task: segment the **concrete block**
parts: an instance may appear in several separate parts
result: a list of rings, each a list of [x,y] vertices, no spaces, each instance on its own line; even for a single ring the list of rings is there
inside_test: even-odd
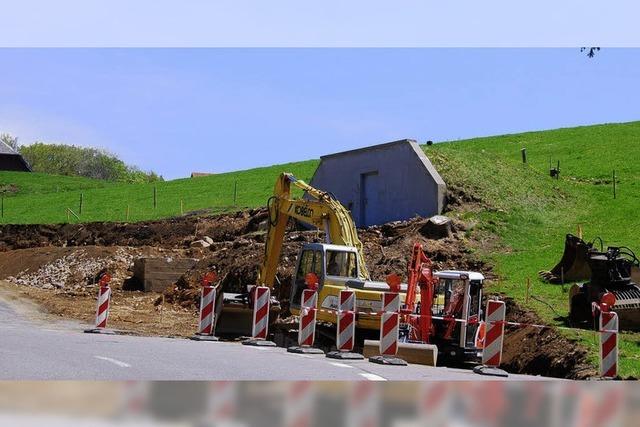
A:
[[[182,275],[195,266],[197,260],[190,258],[176,258],[168,257],[166,258],[140,258],[134,261],[134,275],[143,285],[145,292],[162,292],[174,284]]]

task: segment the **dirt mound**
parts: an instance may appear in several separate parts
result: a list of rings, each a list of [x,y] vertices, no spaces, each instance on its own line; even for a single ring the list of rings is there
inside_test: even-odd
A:
[[[587,361],[587,352],[573,341],[567,338],[554,328],[541,329],[532,327],[520,328],[507,325],[503,353],[503,366],[507,371],[522,374],[540,375],[560,378],[585,379],[596,375],[596,371]],[[512,298],[502,298],[506,303],[507,321],[529,324],[542,324],[541,319],[533,312],[522,308]]]
[[[373,280],[383,280],[389,273],[395,273],[404,277],[411,252],[415,242],[421,242],[438,270],[453,268],[467,270],[477,270],[485,272],[490,269],[468,249],[463,239],[464,225],[458,221],[453,223],[450,237],[438,240],[428,239],[423,235],[431,232],[425,219],[417,218],[410,221],[396,222],[359,230],[359,236],[363,243],[368,266]],[[255,228],[256,221],[253,216],[247,217],[237,217],[236,229],[245,230],[244,234],[238,236],[235,241],[214,242],[199,263],[179,280],[174,288],[166,292],[166,300],[189,308],[198,304],[202,276],[209,271],[216,271],[225,292],[246,292],[246,286],[256,284],[257,273],[264,256],[264,233],[249,231]],[[304,242],[323,242],[323,235],[315,231],[306,231],[296,230],[294,224],[289,224],[277,273],[277,281],[273,292],[285,308],[288,304],[290,285],[298,251]]]
[[[121,223],[101,222],[81,224],[25,225],[0,225],[0,251],[47,246],[84,246],[88,245],[105,246],[152,246],[168,248],[187,247],[195,239],[202,236],[209,236],[215,241],[233,241],[240,235],[248,231],[249,219],[266,215],[266,209],[240,212],[233,214],[202,217],[188,216],[163,220],[132,223]]]

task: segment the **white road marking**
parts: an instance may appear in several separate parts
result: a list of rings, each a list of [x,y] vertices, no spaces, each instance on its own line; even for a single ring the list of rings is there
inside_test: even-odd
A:
[[[387,379],[382,377],[375,374],[369,373],[360,373],[359,375],[363,376],[365,378],[371,381],[387,381]]]
[[[337,367],[348,368],[353,368],[353,366],[346,364],[338,362],[328,362],[332,365]]]
[[[293,353],[296,355],[300,357],[311,359],[314,357],[306,354],[299,354]]]
[[[123,368],[129,368],[132,366],[128,364],[119,360],[107,357],[101,356],[93,356],[97,359],[107,361],[116,365]]]

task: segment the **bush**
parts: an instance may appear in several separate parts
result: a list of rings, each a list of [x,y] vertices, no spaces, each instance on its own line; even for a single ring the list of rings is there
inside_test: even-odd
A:
[[[80,176],[97,179],[136,183],[150,182],[162,180],[162,177],[153,172],[145,172],[134,166],[127,165],[115,155],[103,149],[60,144],[48,144],[39,142],[26,146],[20,146],[19,151],[31,166],[33,171],[44,173],[69,176]]]

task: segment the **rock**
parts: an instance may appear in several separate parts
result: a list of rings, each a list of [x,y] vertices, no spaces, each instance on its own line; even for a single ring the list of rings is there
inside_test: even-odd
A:
[[[211,237],[207,236],[205,236],[201,239],[203,240],[210,245],[211,245],[215,242],[214,241]]]
[[[445,216],[441,215],[437,215],[430,218],[419,230],[420,234],[425,237],[429,239],[434,239],[434,240],[446,238],[452,236],[451,219]]]
[[[197,241],[192,241],[190,245],[191,247],[202,248],[206,248],[210,246],[210,244],[203,240],[195,240]]]

